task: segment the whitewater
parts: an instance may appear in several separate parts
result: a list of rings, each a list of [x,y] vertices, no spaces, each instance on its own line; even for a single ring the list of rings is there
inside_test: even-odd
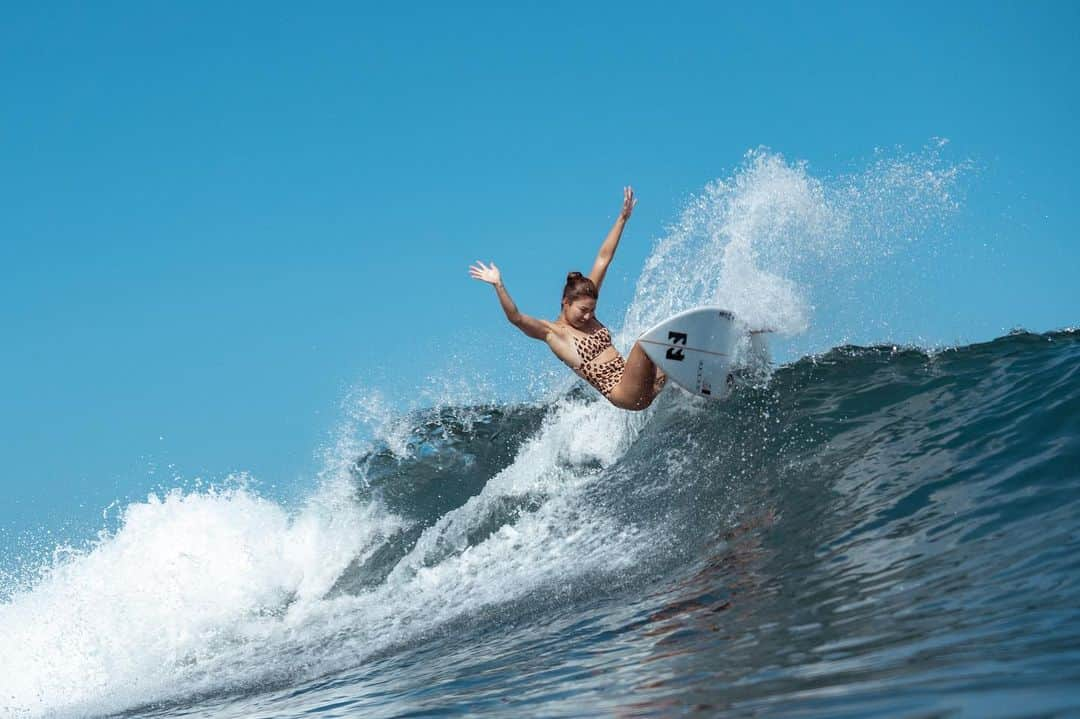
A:
[[[921,347],[915,338],[889,335],[901,311],[918,312],[918,303],[896,301],[897,267],[933,260],[935,238],[960,206],[964,163],[948,163],[937,144],[914,153],[882,154],[849,175],[824,178],[768,149],[751,151],[737,170],[692,197],[647,258],[622,322],[609,322],[623,351],[643,329],[676,312],[701,304],[724,305],[750,324],[772,328],[791,356],[772,367],[749,366],[727,402],[706,402],[669,388],[646,413],[619,412],[566,372],[522,403],[479,401],[466,389],[434,406],[399,408],[362,383],[348,395],[346,415],[310,489],[291,504],[261,495],[243,476],[207,489],[176,488],[127,505],[88,545],[56,546],[47,561],[26,563],[0,587],[0,717],[195,716],[235,717],[500,715],[509,716],[667,716],[696,713],[732,716],[1031,716],[1080,711],[1080,332],[1068,329],[1040,334],[1018,331],[990,341],[949,347]]]

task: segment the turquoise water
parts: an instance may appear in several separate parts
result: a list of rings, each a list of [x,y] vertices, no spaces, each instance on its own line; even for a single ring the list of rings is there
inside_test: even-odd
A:
[[[350,490],[287,520],[278,506],[243,490],[175,496],[130,509],[123,527],[91,553],[74,556],[0,607],[0,624],[8,636],[2,677],[15,685],[13,715],[81,715],[269,717],[416,716],[492,713],[510,716],[664,716],[700,712],[742,716],[1041,716],[1080,711],[1080,334],[1071,331],[1041,335],[1018,333],[991,342],[934,353],[891,347],[843,347],[781,367],[761,386],[739,386],[728,402],[699,405],[667,393],[650,420],[635,428],[577,388],[546,405],[505,407],[452,407],[409,415],[407,423],[349,464]],[[347,512],[333,501],[348,502],[365,537],[343,550],[320,535],[319,521],[345,533]],[[238,560],[222,542],[200,554],[195,529],[263,556]],[[325,576],[278,581],[301,568],[307,575],[330,567]],[[608,447],[600,437],[625,433]]]

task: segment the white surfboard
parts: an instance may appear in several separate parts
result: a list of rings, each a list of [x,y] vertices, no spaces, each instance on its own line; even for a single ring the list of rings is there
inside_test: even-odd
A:
[[[643,334],[638,341],[645,352],[667,375],[669,379],[693,394],[716,399],[724,397],[729,389],[729,375],[737,343],[746,333],[745,328],[739,326],[731,312],[718,307],[699,307],[678,314],[658,324]]]

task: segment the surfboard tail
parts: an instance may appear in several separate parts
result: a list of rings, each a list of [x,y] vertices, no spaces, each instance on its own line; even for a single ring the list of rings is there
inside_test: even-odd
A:
[[[751,331],[749,334],[751,359],[756,363],[769,363],[771,359],[767,341],[767,337],[770,331]]]

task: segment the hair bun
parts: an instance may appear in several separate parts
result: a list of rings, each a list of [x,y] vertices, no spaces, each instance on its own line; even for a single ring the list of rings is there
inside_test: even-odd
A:
[[[595,300],[598,296],[597,289],[592,279],[587,277],[583,276],[581,272],[576,271],[567,273],[567,281],[563,291],[563,302],[570,302],[582,297],[589,297]]]

